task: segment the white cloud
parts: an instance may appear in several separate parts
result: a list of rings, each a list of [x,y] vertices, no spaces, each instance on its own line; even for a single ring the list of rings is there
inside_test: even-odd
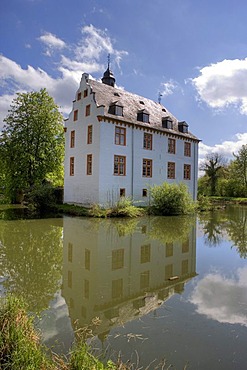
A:
[[[205,315],[209,318],[217,321],[221,323],[239,324],[247,326],[247,314],[246,310],[247,304],[247,267],[238,269],[235,277],[228,278],[218,273],[210,273],[200,280],[194,290],[190,298],[190,302],[196,305],[197,307],[196,311],[200,314]]]
[[[247,86],[246,82],[247,76],[247,58],[244,59],[226,60],[201,68],[199,76],[191,80],[198,93],[199,99],[207,103],[211,107],[215,109],[222,109],[227,107],[230,105],[236,106],[239,110],[241,114],[247,114]]]
[[[178,86],[177,82],[171,79],[169,81],[165,82],[164,81],[161,85],[161,92],[162,96],[166,96],[171,95],[175,92],[173,91],[178,88]]]
[[[242,145],[246,145],[247,141],[247,132],[245,133],[237,133],[232,140],[225,141],[219,144],[215,144],[214,146],[208,146],[201,142],[199,144],[199,166],[200,168],[200,164],[204,161],[207,156],[213,153],[217,153],[221,154],[224,159],[229,160],[233,159],[233,153],[237,154],[240,149],[241,149]],[[204,174],[204,172],[200,172],[200,176]]]
[[[55,101],[60,107],[61,112],[66,115],[71,111],[73,98],[80,82],[81,76],[83,72],[92,73],[103,72],[106,65],[106,56],[110,52],[112,61],[118,65],[122,58],[128,52],[115,49],[113,43],[106,30],[96,29],[93,25],[82,27],[82,39],[76,44],[69,48],[66,43],[53,34],[47,32],[40,36],[39,40],[47,47],[46,55],[51,55],[55,50],[60,52],[60,61],[54,65],[59,76],[55,78],[40,68],[35,68],[30,65],[25,68],[9,58],[0,55],[0,86],[2,93],[0,97],[0,128],[3,118],[7,116],[7,111],[14,97],[16,92],[36,91],[42,88],[46,88]]]
[[[43,43],[45,44],[46,48],[46,55],[50,57],[54,50],[58,49],[62,49],[66,47],[66,43],[62,40],[60,39],[56,36],[51,33],[47,32],[46,32],[38,38]]]

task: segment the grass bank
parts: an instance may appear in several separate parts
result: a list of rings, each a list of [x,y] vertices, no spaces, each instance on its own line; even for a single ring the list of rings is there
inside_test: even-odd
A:
[[[104,364],[92,354],[85,340],[78,340],[71,350],[68,361],[61,357],[52,354],[41,342],[40,335],[34,328],[33,322],[34,317],[27,314],[25,302],[11,295],[1,299],[0,308],[0,369],[7,370],[121,370],[131,369],[120,363],[115,365],[111,360]]]

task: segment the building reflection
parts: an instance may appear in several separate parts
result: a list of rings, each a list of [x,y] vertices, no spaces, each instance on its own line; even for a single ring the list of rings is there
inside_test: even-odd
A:
[[[162,230],[157,231],[157,218],[142,218],[137,221],[119,220],[105,220],[64,218],[63,281],[62,294],[68,304],[71,323],[76,322],[77,327],[82,327],[89,324],[94,317],[100,317],[101,325],[95,329],[94,334],[98,334],[101,339],[106,335],[113,326],[120,326],[126,322],[142,316],[154,310],[174,294],[183,292],[185,283],[196,275],[196,231],[194,221],[188,225],[182,236],[178,238],[178,228],[174,228],[173,237],[169,232],[169,238],[166,238],[167,233],[162,233],[165,229],[161,224]]]

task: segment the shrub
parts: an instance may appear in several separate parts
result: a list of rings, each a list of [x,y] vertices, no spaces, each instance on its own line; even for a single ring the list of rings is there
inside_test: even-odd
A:
[[[29,207],[33,207],[35,209],[39,211],[44,211],[49,210],[53,208],[56,202],[55,191],[54,187],[51,184],[47,183],[42,183],[44,184],[37,185],[27,193],[25,197],[25,201],[28,203]]]
[[[182,183],[178,184],[169,184],[165,182],[161,186],[156,185],[150,188],[151,194],[151,201],[150,212],[157,215],[173,215],[186,214],[190,213],[195,210],[195,205],[189,193],[186,185]]]
[[[110,217],[137,217],[143,215],[144,211],[143,209],[138,207],[134,206],[131,199],[129,198],[121,197],[117,203],[110,209],[109,214]]]

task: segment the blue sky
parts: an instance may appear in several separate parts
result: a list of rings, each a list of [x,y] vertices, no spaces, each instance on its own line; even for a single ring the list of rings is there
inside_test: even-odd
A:
[[[159,92],[162,93],[162,104],[180,120],[185,120],[189,125],[189,130],[202,140],[200,144],[200,160],[209,153],[219,152],[228,158],[247,142],[247,2],[243,0],[234,1],[225,0],[84,0],[0,0],[0,128],[16,92],[39,90],[45,86],[65,117],[69,112],[83,72],[89,72],[95,79],[100,79],[107,66],[107,54],[111,54],[111,66],[118,86],[126,90],[157,101]]]

